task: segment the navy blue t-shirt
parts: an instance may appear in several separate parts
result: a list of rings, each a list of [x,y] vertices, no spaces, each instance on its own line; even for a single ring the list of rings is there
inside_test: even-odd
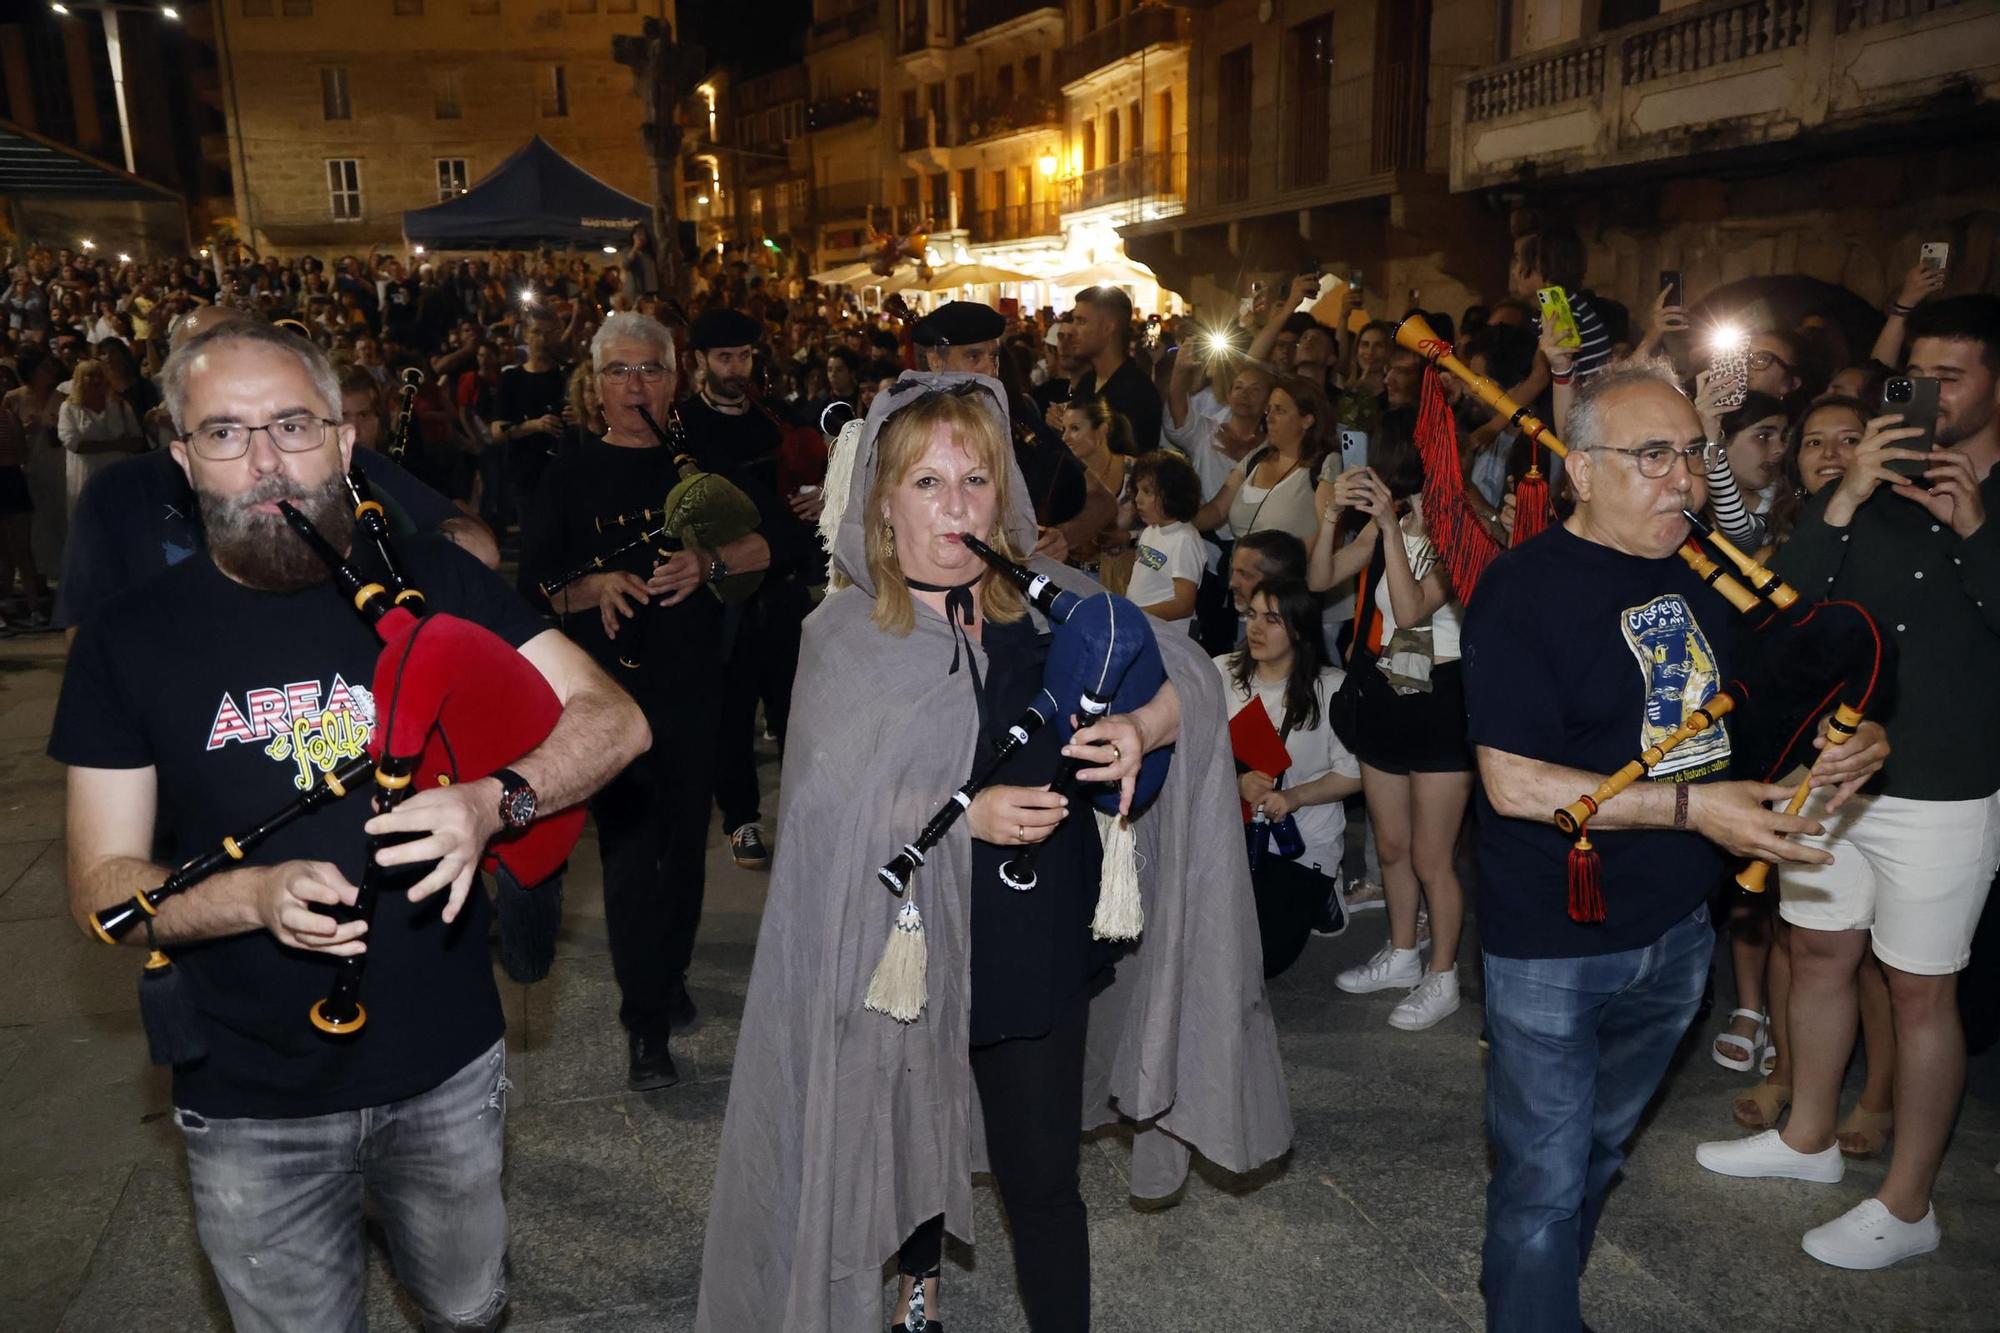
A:
[[[378,705],[370,690],[381,643],[329,582],[289,594],[254,591],[224,576],[204,553],[116,596],[81,627],[69,658],[48,753],[62,764],[106,769],[155,768],[161,814],[181,849],[207,848],[269,816],[368,745]],[[368,935],[365,1030],[333,1041],[311,1027],[307,1011],[331,984],[333,959],[284,947],[264,929],[169,949],[192,990],[210,1048],[206,1058],[174,1070],[175,1104],[212,1117],[292,1118],[385,1104],[433,1089],[499,1038],[504,1027],[489,958],[487,897],[475,890],[454,923],[441,923],[442,893],[413,906],[400,890],[414,882],[415,870],[397,872],[384,886]],[[547,628],[497,576],[441,537],[422,537],[400,544],[409,582],[425,592],[430,609],[472,619],[517,648]],[[251,864],[323,859],[358,884],[364,863],[366,793],[357,792],[277,832],[249,855]],[[355,562],[368,568],[365,542]]]
[[[1705,703],[1731,671],[1738,615],[1677,557],[1654,560],[1627,555],[1556,528],[1501,556],[1483,575],[1463,625],[1462,650],[1470,739],[1476,745],[1603,775],[1618,769],[1681,724],[1688,711]],[[1545,816],[1527,819],[1500,817],[1481,788],[1477,798],[1477,909],[1485,950],[1509,958],[1562,958],[1618,952],[1648,946],[1710,896],[1725,866],[1725,853],[1693,832],[1662,829],[1592,831],[1590,839],[1602,857],[1606,921],[1580,924],[1567,915],[1567,858],[1572,842]],[[1655,772],[1654,781],[1712,781],[1728,777],[1733,743],[1726,723],[1675,748]]]

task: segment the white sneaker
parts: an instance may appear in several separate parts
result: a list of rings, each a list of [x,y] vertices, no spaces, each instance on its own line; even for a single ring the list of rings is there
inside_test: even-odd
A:
[[[1365,965],[1343,971],[1336,977],[1336,985],[1343,991],[1355,994],[1364,994],[1394,987],[1409,989],[1422,981],[1422,965],[1417,949],[1397,950],[1391,942],[1386,942]]]
[[[1696,1156],[1698,1163],[1710,1171],[1725,1175],[1744,1178],[1787,1178],[1819,1183],[1837,1183],[1843,1178],[1845,1161],[1836,1144],[1818,1153],[1801,1153],[1783,1142],[1779,1130],[1773,1129],[1745,1138],[1706,1142],[1697,1146]]]
[[[1431,1027],[1458,1010],[1460,1003],[1457,974],[1455,967],[1447,971],[1427,971],[1418,985],[1394,1007],[1387,1021],[1391,1026],[1404,1031],[1421,1031]]]
[[[1942,1237],[1933,1206],[1918,1223],[1905,1222],[1891,1213],[1879,1199],[1870,1198],[1832,1221],[1806,1232],[1801,1245],[1806,1253],[1826,1264],[1847,1269],[1868,1270],[1886,1268],[1907,1258],[1937,1250]]]

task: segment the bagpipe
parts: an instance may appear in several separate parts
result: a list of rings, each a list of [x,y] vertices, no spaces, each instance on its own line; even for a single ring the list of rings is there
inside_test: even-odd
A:
[[[930,819],[916,838],[876,874],[894,896],[904,899],[918,868],[1007,761],[1019,753],[1042,727],[1054,723],[1064,744],[1114,711],[1130,711],[1153,699],[1167,675],[1150,620],[1134,603],[1105,590],[1085,596],[1064,589],[968,533],[959,534],[963,544],[1014,584],[1051,625],[1051,640],[1040,690],[987,760]],[[1128,822],[1117,817],[1121,794],[1116,786],[1098,784],[1088,794],[1107,840],[1107,872],[1091,928],[1099,939],[1129,940],[1139,936],[1144,922],[1135,873],[1123,873],[1131,848],[1110,846],[1109,838],[1131,839]],[[905,899],[869,990],[866,1007],[908,1023],[921,1012],[922,967],[907,951],[920,948],[921,924],[914,902]],[[1164,783],[1172,756],[1165,747],[1142,757],[1131,806],[1135,814],[1156,797]],[[1038,886],[1033,845],[1002,865],[999,877],[1010,889],[1026,892]],[[1066,796],[1074,794],[1084,761],[1065,755],[1052,777],[1051,789]]]
[[[398,413],[387,452],[390,457],[400,462],[407,451],[414,422],[416,398],[424,380],[423,371],[411,365],[401,372]]]
[[[610,569],[630,552],[672,541],[678,549],[698,548],[711,552],[758,529],[762,517],[750,496],[723,475],[703,470],[690,452],[680,414],[669,407],[668,428],[664,428],[641,406],[638,413],[673,458],[679,478],[660,505],[598,518],[594,524],[600,534],[640,527],[639,531],[563,575],[539,583],[539,591],[552,602],[562,590],[588,576]],[[730,574],[709,586],[711,593],[726,605],[741,603],[754,594],[763,581],[763,571]],[[620,666],[636,670],[642,661],[641,633],[629,624],[622,635],[617,658]],[[662,559],[672,551],[661,549]]]
[[[1587,795],[1553,813],[1556,828],[1575,839],[1568,861],[1569,914],[1578,922],[1605,920],[1600,860],[1588,837],[1587,823],[1603,803],[1653,771],[1675,747],[1721,723],[1724,717],[1753,703],[1770,743],[1759,747],[1754,769],[1767,782],[1776,781],[1810,753],[1816,721],[1826,716],[1828,747],[1852,738],[1890,671],[1892,649],[1867,611],[1850,601],[1808,603],[1777,575],[1731,544],[1694,513],[1683,509],[1692,531],[1677,553],[1698,577],[1740,612],[1753,616],[1740,669],[1669,733]],[[1437,374],[1446,371],[1529,440],[1531,447],[1566,457],[1570,450],[1550,429],[1497,385],[1469,369],[1418,315],[1400,324],[1395,339],[1428,362],[1416,431],[1425,473],[1423,500],[1425,521],[1462,601],[1469,598],[1480,574],[1498,553],[1498,544],[1475,519],[1459,478],[1454,429]],[[1549,522],[1549,490],[1533,461],[1516,490],[1515,546],[1542,532]],[[1735,877],[1747,892],[1762,892],[1770,865],[1752,860]],[[1786,806],[1787,813],[1797,814],[1810,794],[1809,772]],[[1702,548],[1705,540],[1741,575],[1741,582]],[[1781,734],[1776,718],[1804,715],[1790,734]]]

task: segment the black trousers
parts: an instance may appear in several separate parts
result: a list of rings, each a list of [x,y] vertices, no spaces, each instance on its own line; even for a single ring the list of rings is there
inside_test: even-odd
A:
[[[654,744],[590,801],[603,869],[605,917],[614,972],[621,992],[620,1023],[631,1033],[665,1036],[673,1003],[684,984],[701,915],[713,775],[715,709],[707,705],[714,696],[691,692],[675,704],[646,708]]]
[[[1013,1235],[1017,1286],[1033,1333],[1086,1333],[1090,1323],[1090,1265],[1085,1206],[1079,1189],[1080,1113],[1088,1012],[1088,994],[1079,994],[1070,1010],[1046,1036],[1004,1041],[971,1050],[971,1067],[984,1112],[989,1159]],[[939,1266],[944,1222],[939,1216],[922,1225],[902,1247],[899,1267],[905,1273],[923,1273]]]
[[[1238,618],[1228,584],[1228,579],[1234,543],[1217,540],[1222,552],[1218,572],[1205,572],[1198,585],[1195,614],[1198,640],[1206,652],[1213,656],[1231,651],[1236,645]]]
[[[760,818],[760,793],[755,769],[756,711],[761,699],[770,731],[782,748],[786,733],[790,700],[798,664],[802,624],[812,605],[807,587],[791,577],[766,585],[742,609],[723,683],[721,727],[716,754],[715,798],[727,833]]]

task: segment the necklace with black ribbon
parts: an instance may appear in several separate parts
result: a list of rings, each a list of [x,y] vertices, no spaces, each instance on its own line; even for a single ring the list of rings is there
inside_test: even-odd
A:
[[[982,687],[975,659],[971,655],[969,630],[975,622],[976,612],[972,591],[982,574],[958,585],[940,585],[923,582],[905,574],[904,581],[912,591],[945,594],[945,617],[954,635],[954,654],[948,674],[956,674],[960,668],[961,647],[971,670],[976,694]]]

